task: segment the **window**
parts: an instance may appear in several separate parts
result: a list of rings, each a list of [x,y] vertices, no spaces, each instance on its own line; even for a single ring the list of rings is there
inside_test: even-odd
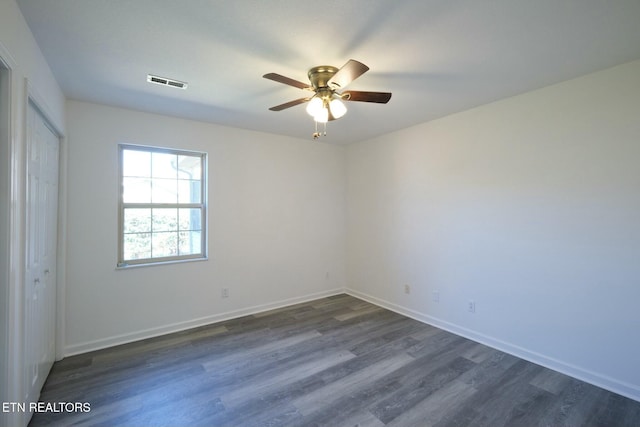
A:
[[[118,267],[125,267],[131,265],[206,258],[206,154],[202,153],[151,147],[128,145],[119,145],[120,182]]]

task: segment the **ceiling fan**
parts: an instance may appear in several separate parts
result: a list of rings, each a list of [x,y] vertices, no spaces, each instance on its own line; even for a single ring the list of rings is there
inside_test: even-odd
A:
[[[315,92],[311,95],[269,108],[272,111],[279,111],[308,102],[307,111],[314,119],[316,123],[316,131],[312,136],[317,139],[320,135],[317,129],[318,123],[324,123],[326,136],[326,122],[342,117],[347,111],[343,101],[372,102],[386,104],[390,99],[392,94],[388,92],[376,92],[343,90],[346,86],[370,69],[359,61],[351,59],[339,69],[335,67],[326,65],[313,67],[308,72],[309,84],[305,83],[274,73],[264,74],[264,78],[295,87],[313,92]]]

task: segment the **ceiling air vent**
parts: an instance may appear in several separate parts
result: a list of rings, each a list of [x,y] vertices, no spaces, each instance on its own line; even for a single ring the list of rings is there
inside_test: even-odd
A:
[[[186,89],[188,85],[186,82],[178,81],[178,80],[161,77],[149,74],[147,77],[148,82],[171,87],[182,89]]]

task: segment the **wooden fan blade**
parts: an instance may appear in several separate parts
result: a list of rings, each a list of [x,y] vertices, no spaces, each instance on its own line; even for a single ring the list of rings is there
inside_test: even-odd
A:
[[[282,104],[269,108],[269,110],[274,111],[279,111],[298,105],[306,102],[310,100],[310,98],[301,98]]]
[[[263,78],[269,79],[280,83],[292,86],[302,89],[309,89],[310,85],[290,78],[274,73],[269,73],[264,75],[263,74]]]
[[[357,91],[345,91],[341,93],[342,99],[349,101],[369,102],[378,103],[386,103],[391,99],[392,94],[387,92],[379,92]]]
[[[370,69],[370,68],[363,64],[358,61],[350,59],[345,65],[336,72],[328,82],[328,85],[331,87],[344,88],[345,87],[354,80]]]

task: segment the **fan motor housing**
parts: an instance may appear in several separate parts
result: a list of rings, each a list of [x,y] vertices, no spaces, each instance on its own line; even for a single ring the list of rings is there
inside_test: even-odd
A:
[[[308,77],[312,85],[315,89],[324,88],[328,87],[328,82],[338,70],[336,67],[323,65],[311,68],[308,72]]]

